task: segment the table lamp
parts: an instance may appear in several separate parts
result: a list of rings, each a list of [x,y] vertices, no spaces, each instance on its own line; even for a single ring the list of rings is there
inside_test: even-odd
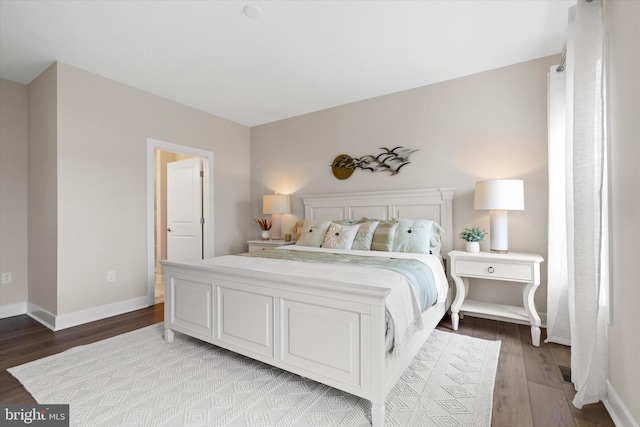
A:
[[[490,210],[490,251],[496,253],[508,253],[508,224],[507,211],[512,210],[524,210],[524,185],[522,180],[495,179],[477,182],[475,186],[474,209],[479,210]]]
[[[282,238],[281,233],[281,214],[287,214],[291,212],[290,207],[290,202],[289,195],[276,194],[272,195],[263,195],[263,214],[272,214],[272,221],[271,238],[274,240],[278,240]]]

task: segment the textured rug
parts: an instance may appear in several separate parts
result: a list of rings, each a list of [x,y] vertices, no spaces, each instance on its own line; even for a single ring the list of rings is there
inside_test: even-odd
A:
[[[363,426],[370,425],[370,403],[366,400],[177,333],[174,343],[164,343],[162,323],[148,327],[8,369],[41,404],[70,404],[71,425],[88,426]],[[490,426],[493,390],[500,343],[435,330],[386,399],[386,426]]]

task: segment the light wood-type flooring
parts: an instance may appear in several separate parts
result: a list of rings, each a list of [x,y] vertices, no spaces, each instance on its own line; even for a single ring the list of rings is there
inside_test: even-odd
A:
[[[564,426],[589,427],[614,425],[602,403],[588,405],[579,410],[573,407],[571,401],[575,392],[572,384],[564,382],[558,366],[570,366],[570,348],[562,345],[541,343],[540,348],[532,347],[529,327],[515,324],[466,316],[461,320],[459,329],[456,333],[502,342],[494,392],[492,426],[519,427],[533,426],[537,427]],[[0,403],[35,403],[32,397],[5,369],[64,351],[75,346],[87,344],[163,321],[163,303],[152,307],[56,332],[51,331],[26,315],[17,316],[0,320]],[[440,330],[452,332],[449,318],[445,317],[439,326]],[[542,341],[546,337],[543,330]]]

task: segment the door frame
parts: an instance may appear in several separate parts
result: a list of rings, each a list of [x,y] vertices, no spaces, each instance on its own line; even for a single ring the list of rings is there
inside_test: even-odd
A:
[[[155,151],[158,150],[179,153],[202,158],[203,176],[203,216],[204,220],[203,235],[204,258],[210,258],[214,256],[214,178],[213,170],[214,160],[213,152],[196,148],[159,140],[147,138],[146,152],[147,158],[147,282],[147,294],[149,307],[155,303],[154,291],[155,277],[155,259],[154,234],[155,216],[154,212],[155,194],[154,188],[155,170]]]

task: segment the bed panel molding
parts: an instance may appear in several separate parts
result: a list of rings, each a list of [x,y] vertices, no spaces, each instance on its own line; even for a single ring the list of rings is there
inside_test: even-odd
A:
[[[175,326],[187,329],[209,337],[213,336],[213,312],[212,308],[213,296],[213,285],[209,283],[204,283],[200,281],[192,280],[174,276],[169,279],[170,293],[173,297],[172,301],[169,305],[170,309],[170,323]]]
[[[230,345],[245,349],[272,358],[274,357],[274,333],[273,335],[275,309],[274,304],[274,297],[267,294],[236,289],[229,285],[220,284],[216,287],[217,295],[216,315],[218,328],[217,333],[217,339]]]
[[[299,367],[309,372],[313,372],[356,387],[361,388],[360,361],[360,344],[359,339],[362,329],[360,312],[347,310],[307,303],[300,300],[282,299],[282,320],[281,324],[282,342],[282,360],[284,364]]]

